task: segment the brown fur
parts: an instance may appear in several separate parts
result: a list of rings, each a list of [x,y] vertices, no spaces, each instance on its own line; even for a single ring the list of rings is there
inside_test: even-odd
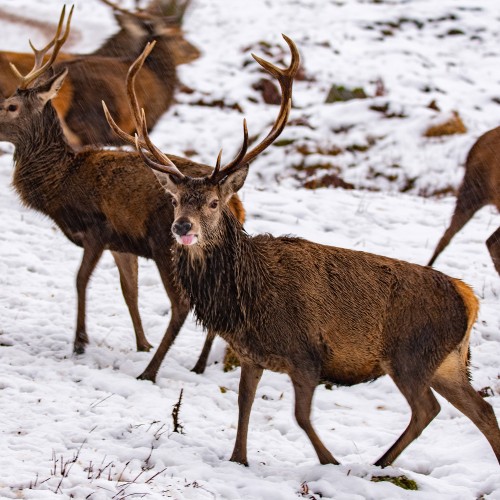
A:
[[[85,298],[88,281],[103,251],[107,249],[112,251],[119,268],[122,286],[136,329],[138,346],[146,350],[149,346],[144,336],[137,310],[137,259],[129,254],[153,259],[157,265],[164,285],[171,302],[172,312],[170,324],[157,352],[140,378],[154,380],[162,360],[185,320],[189,307],[173,284],[170,250],[173,240],[170,229],[173,218],[171,199],[160,186],[155,176],[135,152],[100,150],[91,148],[76,152],[66,142],[55,111],[50,101],[62,83],[64,72],[31,89],[17,91],[11,98],[0,101],[0,139],[12,142],[15,146],[14,187],[26,205],[52,218],[70,240],[84,249],[83,260],[77,276],[78,310],[75,351],[82,353],[88,341],[85,325]],[[180,169],[193,176],[210,174],[212,168],[183,158],[173,157]],[[198,372],[203,370],[213,337],[209,335],[206,346],[195,368]],[[229,203],[238,217],[243,217],[244,211],[239,199],[233,197]]]
[[[108,102],[121,127],[133,135],[135,128],[126,100],[126,96],[123,84],[130,64],[142,50],[148,41],[157,40],[155,53],[146,64],[138,80],[138,95],[141,105],[146,109],[149,119],[148,124],[151,129],[173,102],[174,91],[177,83],[176,66],[199,58],[200,52],[185,39],[180,25],[173,25],[159,16],[155,19],[146,21],[122,14],[116,17],[122,28],[92,54],[82,55],[59,54],[56,70],[68,66],[69,74],[65,85],[53,102],[68,140],[74,146],[110,144],[124,144],[110,131],[102,111],[101,102],[104,98]],[[34,58],[32,54],[9,52],[0,52],[0,95],[7,97],[15,92],[18,82],[8,65],[11,61],[22,73],[26,74],[33,65]]]
[[[469,345],[472,328],[478,316],[479,308],[479,302],[470,286],[460,280],[456,279],[453,282],[455,287],[462,298],[466,308],[468,320],[467,331],[462,345],[460,351],[463,363],[467,365],[469,357]]]
[[[447,246],[453,237],[472,217],[482,207],[492,203],[500,212],[500,152],[498,145],[500,138],[500,127],[489,131],[480,137],[472,147],[467,157],[464,177],[458,192],[456,206],[449,226],[441,238],[428,265],[433,265],[438,256]],[[486,243],[496,270],[500,275],[500,227],[493,232]]]
[[[310,422],[311,403],[315,388],[321,379],[335,384],[350,385],[365,382],[386,374],[390,376],[407,400],[412,412],[410,423],[399,439],[375,464],[382,466],[390,464],[423,430],[439,412],[440,407],[430,388],[435,389],[471,419],[488,439],[498,460],[500,460],[500,431],[492,408],[472,388],[468,379],[468,354],[470,330],[477,315],[478,301],[468,286],[433,269],[368,253],[327,246],[296,238],[265,235],[249,236],[227,208],[226,202],[244,183],[249,166],[242,166],[217,182],[212,179],[181,177],[174,173],[163,175],[162,183],[175,199],[173,233],[179,243],[173,247],[177,278],[199,322],[225,339],[241,359],[238,432],[231,460],[247,464],[246,444],[250,412],[258,382],[264,369],[287,373],[292,380],[295,392],[295,414],[297,421],[309,437],[321,463],[338,463],[318,437]],[[181,244],[183,234],[196,235],[195,244]]]

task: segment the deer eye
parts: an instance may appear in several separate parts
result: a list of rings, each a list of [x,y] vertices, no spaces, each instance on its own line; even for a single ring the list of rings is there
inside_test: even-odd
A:
[[[212,201],[211,201],[209,205],[209,208],[214,209],[216,209],[218,206],[219,201],[216,199]]]
[[[8,111],[13,112],[17,110],[18,108],[18,106],[14,104],[10,104],[7,108]]]
[[[178,203],[176,199],[172,197],[171,202],[174,207],[177,207],[178,205]]]

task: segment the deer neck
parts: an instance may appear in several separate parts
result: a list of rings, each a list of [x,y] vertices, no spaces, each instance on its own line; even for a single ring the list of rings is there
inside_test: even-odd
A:
[[[133,60],[141,53],[147,41],[147,36],[132,36],[126,29],[121,29],[120,31],[108,38],[104,44],[91,55],[106,57],[123,58]]]
[[[13,183],[23,202],[29,206],[43,212],[47,212],[52,201],[57,198],[59,192],[62,187],[63,180],[76,154],[67,143],[57,115],[52,105],[48,103],[37,118],[31,121],[30,126],[25,128],[14,144],[15,145],[14,160],[15,166]]]
[[[172,51],[170,45],[171,41],[165,37],[159,36],[152,39],[156,41],[155,47],[146,60],[143,66],[147,66],[152,71],[161,79],[167,78],[169,79],[176,78],[176,68]]]
[[[232,213],[228,211],[223,214],[221,225],[222,230],[215,241],[208,244],[201,250],[176,245],[174,249],[174,261],[177,267],[177,277],[178,283],[188,299],[198,321],[205,327],[220,333],[230,335],[236,331],[241,331],[254,320],[252,312],[254,304],[260,300],[262,294],[266,295],[267,284],[270,279],[265,266],[265,256],[250,236],[248,236]]]

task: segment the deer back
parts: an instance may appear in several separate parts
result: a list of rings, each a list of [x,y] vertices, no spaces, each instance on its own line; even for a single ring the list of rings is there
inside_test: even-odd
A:
[[[165,20],[161,17],[143,20],[122,14],[121,29],[93,54],[83,55],[59,54],[56,70],[68,66],[69,72],[64,87],[52,102],[62,123],[67,138],[73,146],[114,144],[121,145],[122,141],[111,133],[102,113],[101,100],[112,101],[120,123],[129,133],[133,133],[135,129],[122,91],[129,65],[142,50],[147,42],[154,38],[158,40],[158,56],[147,65],[139,78],[138,91],[140,100],[148,111],[150,129],[172,103],[176,82],[176,64],[187,63],[199,57],[200,51],[186,40],[180,27]],[[13,62],[21,71],[27,71],[33,64],[33,54],[2,52],[0,56],[0,93],[5,97],[12,95],[17,86],[17,80],[9,68],[9,63]]]

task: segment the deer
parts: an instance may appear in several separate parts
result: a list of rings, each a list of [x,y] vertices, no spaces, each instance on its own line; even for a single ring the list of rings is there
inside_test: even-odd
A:
[[[174,242],[169,227],[173,220],[173,208],[169,198],[150,169],[144,165],[139,154],[135,151],[100,149],[93,146],[77,151],[66,140],[59,120],[51,101],[56,97],[68,73],[67,67],[53,72],[54,62],[69,33],[72,8],[64,29],[65,9],[63,9],[55,36],[43,49],[35,49],[35,64],[27,74],[19,74],[18,88],[13,95],[0,101],[0,140],[14,144],[14,162],[13,185],[24,205],[50,218],[71,242],[83,248],[83,256],[76,278],[77,302],[77,316],[74,349],[75,354],[82,354],[89,341],[85,321],[87,284],[104,250],[111,250],[119,269],[122,287],[134,323],[139,351],[150,349],[138,316],[136,279],[132,285],[126,278],[130,275],[136,276],[136,269],[125,273],[130,255],[152,259],[158,268],[162,282],[171,304],[171,316],[166,332],[149,364],[139,378],[154,381],[163,358],[176,337],[189,311],[189,304],[177,289],[168,252]],[[212,171],[213,167],[179,157],[175,160],[181,170],[192,176],[202,176]],[[209,332],[201,355],[193,370],[199,374],[203,371],[214,335]],[[235,195],[229,203],[237,218],[244,221],[245,212],[241,200]],[[128,76],[128,86],[135,85],[136,69],[132,66]],[[138,124],[141,117],[132,109]]]
[[[291,107],[292,86],[300,61],[296,44],[284,35],[291,52],[291,65],[283,69],[252,54],[255,60],[281,85],[281,103],[279,113],[271,130],[263,140],[249,149],[248,130],[244,120],[242,146],[236,158],[222,166],[220,152],[213,171],[202,177],[193,177],[179,169],[174,157],[161,152],[148,136],[145,112],[141,111],[141,126],[136,135],[136,147],[146,165],[155,171],[165,191],[171,195],[174,213],[171,229],[175,242],[170,255],[178,284],[200,324],[225,339],[240,358],[241,366],[238,400],[238,428],[231,460],[248,466],[247,441],[250,414],[258,383],[265,369],[288,374],[292,382],[295,395],[295,418],[308,437],[321,464],[339,463],[321,441],[312,425],[310,415],[314,391],[320,381],[349,386],[389,375],[411,407],[411,420],[399,438],[374,464],[387,467],[415,440],[440,411],[440,405],[432,390],[440,394],[469,418],[485,436],[500,462],[500,431],[493,409],[471,386],[468,371],[470,334],[478,312],[478,301],[469,285],[431,268],[370,253],[320,244],[292,236],[249,235],[231,211],[227,202],[244,186],[251,161],[275,141],[285,127]]]
[[[449,226],[441,238],[427,266],[432,266],[440,254],[448,245],[456,233],[460,231],[479,209],[492,203],[500,212],[500,157],[498,151],[498,146],[500,139],[500,126],[483,134],[473,145],[466,158],[464,177],[458,191],[455,209]],[[500,276],[500,226],[487,239],[486,244],[496,271]]]
[[[60,66],[68,67],[69,73],[65,85],[53,102],[69,142],[75,147],[90,145],[123,145],[122,141],[110,131],[101,109],[101,99],[105,98],[118,117],[118,123],[131,133],[134,129],[133,119],[127,106],[120,106],[126,99],[122,85],[130,65],[142,51],[148,41],[157,40],[154,58],[150,59],[138,82],[138,96],[150,115],[149,124],[150,130],[172,104],[177,83],[176,66],[197,60],[201,52],[186,39],[182,30],[182,24],[189,1],[179,4],[177,0],[152,2],[147,9],[133,11],[125,9],[110,0],[100,0],[113,9],[120,30],[109,38],[103,45],[91,54],[76,55],[60,53],[58,60],[60,65],[55,65],[55,72]],[[27,73],[33,65],[33,55],[28,53],[0,52],[0,95],[9,96],[16,90],[19,76],[11,72],[11,62],[22,72]]]
[[[92,54],[82,55],[59,53],[56,59],[71,70],[66,83],[55,97],[53,103],[62,125],[67,140],[76,147],[92,144],[119,144],[119,138],[110,132],[100,107],[100,98],[95,89],[101,89],[102,95],[111,96],[118,92],[118,96],[112,99],[115,104],[123,100],[122,83],[130,64],[138,55],[147,41],[156,39],[159,46],[158,59],[162,62],[152,61],[140,79],[142,98],[154,108],[151,127],[171,104],[176,83],[175,66],[191,62],[200,56],[199,50],[185,39],[182,29],[182,24],[189,2],[157,0],[150,3],[146,9],[128,10],[109,0],[100,0],[112,9],[120,29]],[[138,351],[149,351],[152,347],[145,337],[138,306],[138,257],[132,254],[111,252],[119,271],[122,292],[131,316],[135,332]],[[21,72],[27,73],[33,65],[34,54],[2,52],[0,56],[0,94],[10,95],[16,91],[20,75],[11,69],[11,62]],[[130,127],[131,114],[127,107],[117,108],[122,126]],[[79,305],[80,317],[85,317],[84,304]],[[145,93],[152,91],[155,99],[145,99]],[[85,330],[84,319],[79,319],[79,328]],[[83,353],[83,346],[75,346],[75,352]],[[203,361],[196,370],[203,371]]]

